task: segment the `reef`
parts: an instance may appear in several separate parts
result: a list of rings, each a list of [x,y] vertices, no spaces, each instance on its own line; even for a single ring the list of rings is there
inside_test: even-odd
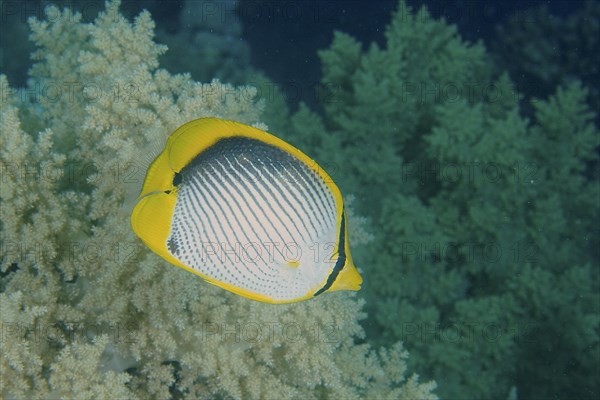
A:
[[[2,312],[0,350],[0,395],[4,398],[44,399],[53,398],[299,398],[404,398],[435,399],[433,383],[419,383],[417,375],[406,375],[407,353],[399,343],[376,351],[366,340],[360,321],[365,318],[363,299],[349,294],[335,294],[297,304],[276,306],[253,302],[214,287],[161,260],[136,239],[129,225],[129,215],[140,189],[146,167],[169,133],[188,120],[211,115],[267,128],[260,118],[265,103],[258,100],[255,87],[193,82],[189,75],[173,75],[159,68],[158,58],[167,49],[153,41],[154,23],[149,13],[143,11],[132,24],[119,13],[119,1],[111,1],[92,23],[82,22],[81,15],[68,9],[46,8],[46,19],[30,19],[31,37],[37,48],[26,89],[12,89],[5,75],[0,75],[1,247],[0,308]],[[355,246],[369,240],[365,219],[353,214],[351,203],[348,217]]]

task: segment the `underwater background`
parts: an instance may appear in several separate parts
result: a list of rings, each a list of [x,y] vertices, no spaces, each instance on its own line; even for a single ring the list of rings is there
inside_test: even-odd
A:
[[[5,398],[228,398],[595,399],[600,395],[600,191],[598,111],[600,107],[600,3],[596,1],[276,1],[272,0],[76,1],[0,1],[0,397]],[[348,220],[354,259],[365,281],[358,294],[334,293],[301,303],[279,306],[256,303],[211,286],[151,254],[132,234],[128,221],[149,161],[164,137],[186,121],[211,115],[266,128],[301,149],[327,170],[347,198]]]

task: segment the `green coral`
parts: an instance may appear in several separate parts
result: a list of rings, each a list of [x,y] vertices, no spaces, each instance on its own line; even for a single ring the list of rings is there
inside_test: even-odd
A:
[[[112,1],[93,23],[82,23],[80,14],[47,8],[48,20],[31,20],[32,38],[38,47],[27,90],[12,90],[5,76],[0,74],[0,169],[1,173],[0,300],[2,335],[0,342],[0,395],[4,398],[48,399],[53,398],[403,398],[435,399],[433,383],[420,384],[416,375],[406,376],[407,353],[399,343],[376,352],[368,343],[359,321],[365,317],[362,300],[351,294],[334,294],[312,301],[278,307],[249,301],[190,277],[187,272],[166,264],[138,241],[129,227],[128,216],[139,192],[146,166],[167,135],[184,122],[203,116],[222,117],[264,127],[259,120],[263,106],[252,87],[234,87],[215,81],[205,84],[158,69],[158,58],[166,49],[152,41],[154,24],[148,12],[140,14],[132,25],[118,13],[119,2]],[[366,222],[349,209],[350,236],[356,245],[370,240]]]
[[[600,49],[600,4],[592,0],[585,0],[573,14],[563,18],[551,14],[546,5],[522,10],[511,16],[496,27],[496,35],[491,44],[492,53],[498,67],[507,70],[522,92],[528,97],[538,97],[551,95],[558,84],[567,84],[580,80],[589,88],[588,101],[592,109],[598,109],[600,105],[600,93],[597,83],[600,79],[599,57]]]
[[[290,119],[289,139],[298,144],[315,147],[316,158],[331,161],[334,178],[347,190],[358,192],[359,211],[373,218],[377,227],[374,245],[355,258],[369,260],[365,273],[365,287],[370,314],[369,333],[387,344],[401,339],[411,352],[411,366],[438,382],[440,396],[450,398],[552,398],[594,398],[600,391],[596,374],[600,357],[600,327],[597,223],[599,214],[597,173],[592,169],[598,162],[599,134],[585,88],[575,80],[546,99],[531,99],[534,112],[530,120],[522,116],[521,97],[505,73],[496,77],[483,45],[463,42],[454,27],[431,18],[424,8],[414,13],[402,1],[386,31],[386,47],[371,45],[367,50],[349,35],[337,33],[330,48],[320,53],[323,66],[320,101],[325,111],[323,118],[303,105]]]

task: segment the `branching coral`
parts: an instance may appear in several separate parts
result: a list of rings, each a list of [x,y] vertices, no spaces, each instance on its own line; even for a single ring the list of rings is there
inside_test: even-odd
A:
[[[359,210],[378,222],[364,286],[373,318],[372,334],[384,342],[404,341],[411,353],[412,365],[438,382],[440,396],[450,398],[502,398],[510,394],[534,398],[566,397],[594,398],[600,391],[595,375],[600,355],[598,247],[598,231],[594,223],[599,219],[597,170],[599,135],[584,86],[574,81],[547,99],[532,99],[528,104],[534,111],[531,119],[523,118],[521,98],[506,74],[492,76],[489,58],[482,45],[463,42],[454,27],[431,18],[424,8],[413,12],[402,1],[386,31],[386,47],[371,45],[366,51],[356,39],[338,32],[330,48],[322,51],[323,73],[321,102],[326,114],[322,117],[303,106],[290,119],[290,141],[316,147],[315,153],[334,162],[334,178],[347,188],[360,188]]]
[[[149,160],[171,130],[191,119],[210,115],[258,125],[262,106],[256,99],[253,87],[234,87],[215,81],[207,85],[195,82],[185,75],[172,75],[158,68],[157,58],[165,49],[152,41],[153,23],[149,13],[141,13],[132,25],[118,13],[119,1],[112,1],[93,23],[82,23],[79,15],[49,7],[47,21],[31,20],[32,38],[38,47],[27,91],[11,90],[5,76],[0,75],[1,95],[0,109],[1,227],[1,256],[0,305],[2,313],[2,337],[0,341],[0,393],[3,398],[293,398],[433,398],[434,383],[419,384],[416,376],[405,378],[407,353],[398,345],[375,352],[365,341],[365,335],[358,321],[364,317],[363,302],[348,294],[331,295],[312,301],[278,307],[252,302],[211,286],[170,265],[149,252],[132,234],[127,220]],[[350,214],[351,236],[357,241],[370,239],[363,220]]]
[[[589,89],[588,101],[593,110],[600,108],[600,95],[597,83],[600,78],[598,55],[600,51],[600,4],[594,1],[585,0],[577,11],[565,18],[550,14],[546,4],[537,7],[519,11],[496,27],[496,36],[491,46],[498,67],[507,70],[522,92],[529,97],[538,97],[547,96],[554,92],[556,85],[582,81]]]

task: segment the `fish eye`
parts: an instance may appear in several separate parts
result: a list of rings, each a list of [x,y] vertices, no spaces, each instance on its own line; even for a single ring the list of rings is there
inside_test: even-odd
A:
[[[176,187],[180,185],[182,181],[181,173],[176,172],[174,173],[173,182],[173,186],[177,186]]]

